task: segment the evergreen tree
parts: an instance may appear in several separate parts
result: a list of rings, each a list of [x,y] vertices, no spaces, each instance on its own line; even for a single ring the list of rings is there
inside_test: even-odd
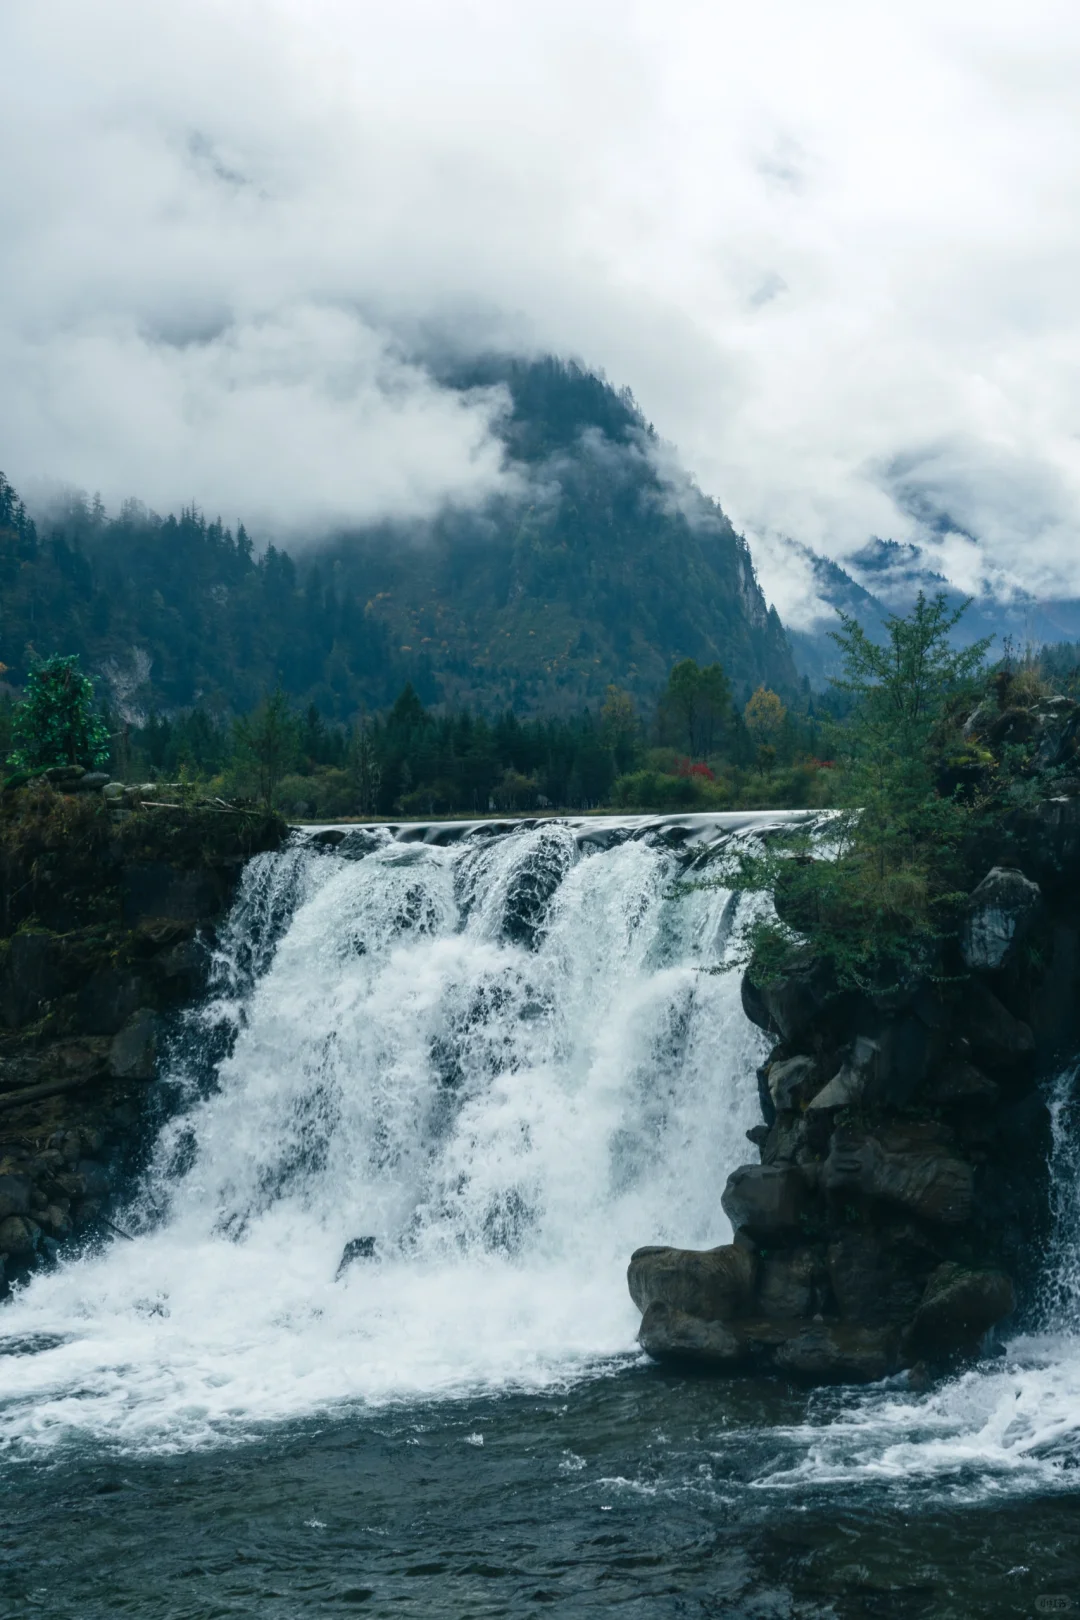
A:
[[[237,722],[236,735],[240,753],[249,761],[255,776],[258,795],[265,807],[271,810],[278,784],[293,764],[297,749],[297,724],[284,694],[279,686],[263,700],[251,717]]]
[[[79,670],[78,656],[55,656],[38,661],[31,667],[26,684],[26,699],[15,706],[12,725],[13,746],[9,761],[16,770],[29,772],[64,766],[100,767],[109,761],[109,733],[100,715],[95,711],[93,682]]]

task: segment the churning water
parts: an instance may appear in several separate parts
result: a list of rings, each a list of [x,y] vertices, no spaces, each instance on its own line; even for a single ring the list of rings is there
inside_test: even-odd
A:
[[[730,1235],[718,1198],[758,1116],[754,1071],[765,1045],[740,1010],[737,975],[702,972],[723,957],[734,905],[724,892],[674,889],[703,844],[729,832],[719,823],[673,831],[633,820],[469,828],[409,841],[387,829],[360,829],[334,850],[301,835],[287,851],[253,859],[218,950],[211,995],[176,1034],[169,1085],[176,1101],[142,1186],[119,1222],[135,1233],[34,1279],[0,1314],[0,1429],[17,1503],[49,1498],[58,1466],[92,1493],[107,1466],[174,1500],[168,1535],[156,1516],[138,1544],[167,1570],[210,1530],[174,1502],[187,1489],[208,1505],[242,1484],[249,1511],[297,1551],[281,1586],[229,1587],[211,1558],[187,1608],[159,1583],[127,1590],[115,1570],[106,1594],[69,1612],[159,1615],[334,1613],[337,1601],[394,1601],[394,1613],[517,1613],[535,1576],[444,1592],[449,1564],[421,1562],[431,1537],[461,1539],[462,1514],[487,1545],[513,1499],[537,1527],[560,1513],[630,1515],[633,1541],[661,1538],[635,1574],[612,1553],[594,1598],[651,1613],[950,1613],[931,1573],[904,1608],[855,1608],[748,1553],[775,1524],[828,1499],[831,1536],[853,1490],[877,1529],[870,1571],[905,1558],[883,1531],[896,1514],[1009,1506],[1020,1552],[1036,1533],[1022,1511],[1068,1499],[1080,1430],[1080,1278],[1074,1076],[1062,1076],[1054,1098],[1057,1222],[1042,1334],[1016,1341],[1000,1359],[919,1393],[900,1380],[868,1391],[799,1392],[748,1380],[713,1383],[660,1374],[640,1357],[624,1272],[630,1252],[645,1241],[708,1247]],[[348,1586],[312,1543],[333,1520],[342,1452],[362,1437],[367,1485],[350,1549],[373,1575]],[[978,1612],[1020,1614],[1009,1593],[1044,1590],[1030,1560],[1013,1553]],[[7,1612],[69,1613],[32,1558]],[[721,1519],[730,1537],[699,1569],[701,1526]],[[116,1564],[114,1543],[90,1535],[87,1572]],[[680,1572],[694,1566],[698,1599],[668,1609]],[[592,1612],[593,1588],[582,1574],[567,1613]],[[22,1569],[23,1541],[0,1544],[0,1568]],[[818,1568],[847,1569],[829,1541]],[[423,1453],[430,1473],[404,1491]]]

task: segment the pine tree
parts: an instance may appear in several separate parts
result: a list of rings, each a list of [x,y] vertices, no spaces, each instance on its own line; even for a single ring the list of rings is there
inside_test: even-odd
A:
[[[26,698],[15,707],[12,731],[14,746],[9,762],[17,771],[39,771],[62,766],[100,767],[109,760],[110,740],[108,730],[94,707],[94,683],[79,670],[78,656],[53,656],[33,664],[26,682]]]

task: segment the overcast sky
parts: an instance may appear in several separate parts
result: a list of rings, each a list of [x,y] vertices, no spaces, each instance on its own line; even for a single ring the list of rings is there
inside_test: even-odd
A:
[[[841,559],[874,534],[932,541],[959,583],[972,587],[986,570],[1041,593],[1080,590],[1080,6],[992,0],[739,0],[244,0],[3,0],[0,17],[5,93],[0,103],[0,465],[18,486],[54,478],[167,509],[190,499],[231,519],[298,525],[432,511],[444,501],[473,502],[507,479],[492,431],[499,395],[461,402],[407,360],[417,334],[439,327],[471,341],[577,356],[633,390],[660,433],[751,539],[766,591],[788,617],[805,616],[805,581],[776,542],[787,534]]]

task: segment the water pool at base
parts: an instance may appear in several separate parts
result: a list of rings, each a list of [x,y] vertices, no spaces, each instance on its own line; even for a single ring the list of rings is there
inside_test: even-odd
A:
[[[614,1614],[625,1618],[888,1616],[934,1620],[1037,1615],[1036,1598],[1065,1595],[1080,1605],[1080,1503],[1063,1477],[1048,1490],[1030,1478],[1025,1487],[972,1461],[933,1482],[896,1476],[823,1485],[798,1479],[807,1424],[827,1429],[850,1418],[850,1394],[809,1395],[762,1382],[695,1380],[633,1366],[560,1392],[401,1405],[383,1411],[279,1426],[241,1446],[166,1456],[116,1456],[77,1443],[49,1460],[7,1469],[0,1499],[0,1616],[57,1620],[204,1620],[227,1615],[282,1620],[350,1614],[447,1617]]]

